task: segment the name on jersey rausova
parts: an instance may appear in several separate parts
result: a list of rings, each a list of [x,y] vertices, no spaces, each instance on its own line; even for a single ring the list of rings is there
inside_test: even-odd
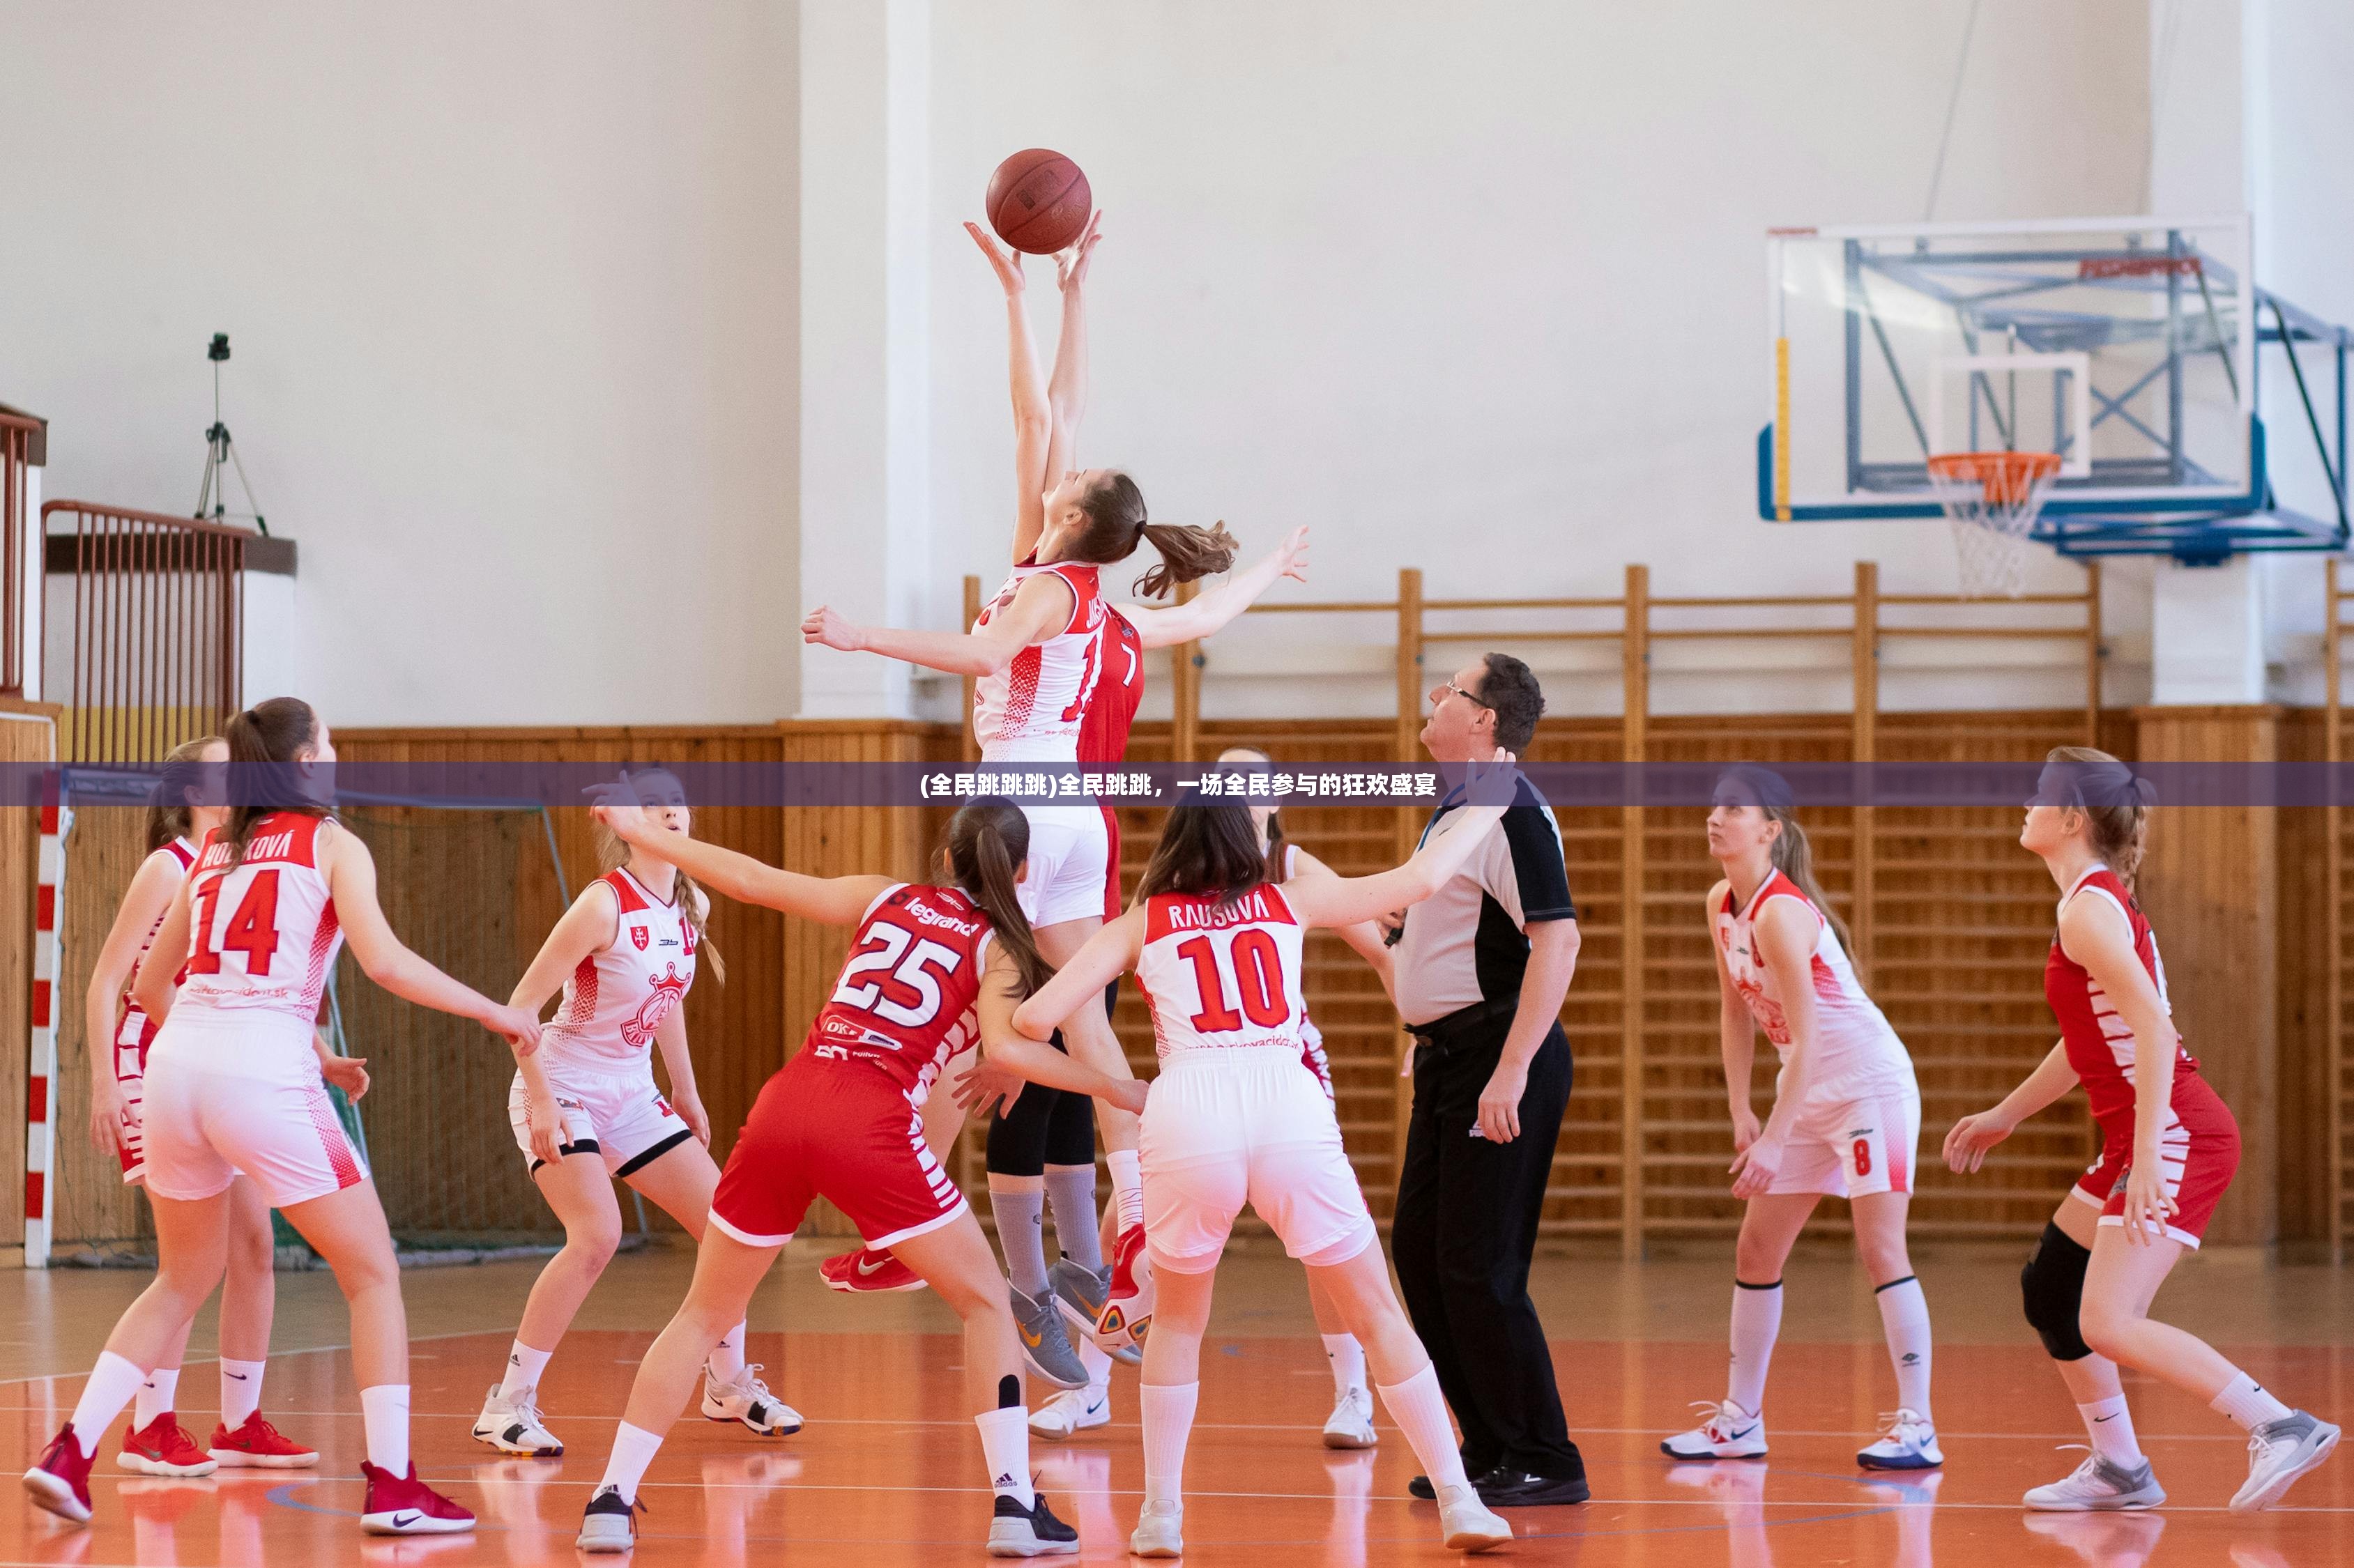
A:
[[[1200,903],[1173,901],[1163,907],[1162,921],[1170,930],[1193,929],[1215,929],[1236,925],[1266,921],[1290,922],[1270,907],[1264,889],[1255,889],[1223,906],[1205,897]]]

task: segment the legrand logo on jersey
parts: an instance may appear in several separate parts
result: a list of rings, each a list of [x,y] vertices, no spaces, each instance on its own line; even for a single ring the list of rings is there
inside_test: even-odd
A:
[[[1170,929],[1216,929],[1231,926],[1281,918],[1272,910],[1264,889],[1257,889],[1223,906],[1206,898],[1198,903],[1173,901],[1165,907],[1165,921]]]
[[[920,904],[911,902],[904,906],[905,913],[917,923],[933,927],[949,929],[968,937],[977,934],[981,928],[981,922],[963,920],[944,913],[935,911]]]

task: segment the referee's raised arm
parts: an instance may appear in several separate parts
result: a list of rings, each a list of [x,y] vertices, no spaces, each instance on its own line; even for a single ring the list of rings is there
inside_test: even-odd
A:
[[[1414,1098],[1393,1225],[1394,1259],[1407,1307],[1462,1431],[1465,1465],[1490,1507],[1584,1502],[1589,1495],[1581,1456],[1568,1435],[1543,1326],[1525,1287],[1573,1072],[1568,1043],[1557,1018],[1574,972],[1579,936],[1558,827],[1544,799],[1523,779],[1520,801],[1456,876],[1405,916],[1394,965],[1396,1002],[1414,1041]],[[1537,679],[1522,661],[1491,652],[1433,689],[1422,743],[1442,766],[1488,759],[1500,748],[1524,755],[1544,705]],[[1447,833],[1458,797],[1447,797],[1423,835]]]

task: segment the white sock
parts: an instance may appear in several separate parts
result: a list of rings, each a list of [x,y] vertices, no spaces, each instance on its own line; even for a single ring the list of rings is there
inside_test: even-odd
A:
[[[1145,1469],[1144,1508],[1149,1510],[1157,1505],[1182,1506],[1183,1469],[1190,1434],[1198,1404],[1199,1382],[1173,1385],[1145,1383],[1139,1389]]]
[[[1336,1398],[1365,1387],[1365,1364],[1363,1348],[1352,1334],[1321,1335],[1335,1385]]]
[[[1141,1192],[1140,1156],[1135,1150],[1108,1150],[1105,1163],[1112,1181],[1119,1218],[1118,1232],[1143,1224],[1143,1203]]]
[[[1875,1295],[1897,1383],[1899,1406],[1913,1410],[1925,1421],[1931,1418],[1932,1328],[1925,1294],[1916,1277],[1909,1276],[1876,1288]]]
[[[1108,1391],[1113,1360],[1109,1353],[1100,1348],[1089,1334],[1075,1334],[1083,1369],[1087,1378],[1087,1393],[1092,1393]]]
[[[2126,1469],[2134,1469],[2146,1461],[2138,1446],[2126,1401],[2122,1394],[2100,1401],[2077,1405],[2094,1450],[2102,1457]]]
[[[101,1351],[72,1413],[71,1424],[85,1457],[94,1455],[106,1430],[125,1407],[132,1404],[148,1374],[126,1359],[111,1351]]]
[[[145,1430],[159,1415],[175,1411],[179,1368],[159,1368],[148,1374],[134,1398],[133,1425],[135,1430]]]
[[[732,1385],[741,1381],[747,1370],[745,1351],[748,1323],[740,1322],[730,1330],[714,1349],[706,1361],[707,1370],[716,1381]]]
[[[224,1358],[220,1362],[222,1422],[229,1430],[236,1431],[259,1409],[266,1361],[239,1361]]]
[[[624,1501],[634,1503],[642,1478],[662,1445],[662,1436],[623,1422],[618,1425],[609,1462],[597,1489],[598,1492],[609,1486],[616,1488]]]
[[[410,1386],[386,1384],[360,1390],[367,1462],[395,1478],[405,1477],[410,1469],[409,1436]]]
[[[1386,1410],[1404,1432],[1425,1473],[1443,1498],[1446,1489],[1469,1484],[1435,1368],[1426,1363],[1420,1372],[1402,1383],[1380,1387],[1378,1391]]]
[[[1783,1310],[1784,1292],[1780,1279],[1766,1286],[1753,1286],[1735,1280],[1730,1323],[1731,1353],[1727,1399],[1751,1415],[1762,1414],[1762,1399]]]
[[[1013,1498],[1024,1510],[1034,1507],[1035,1496],[1030,1480],[1027,1410],[1017,1404],[975,1415],[993,1492],[999,1496]]]
[[[500,1398],[511,1400],[525,1391],[536,1388],[553,1352],[531,1348],[518,1337],[512,1343],[504,1378],[499,1390]]]
[[[2264,1390],[2248,1374],[2241,1372],[2211,1403],[2211,1407],[2230,1419],[2244,1430],[2253,1432],[2256,1427],[2287,1417],[2293,1411]]]

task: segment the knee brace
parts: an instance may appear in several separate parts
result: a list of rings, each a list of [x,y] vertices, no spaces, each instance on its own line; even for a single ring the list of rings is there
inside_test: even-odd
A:
[[[2081,1334],[2079,1320],[2084,1283],[2091,1253],[2049,1222],[2020,1275],[2025,1318],[2041,1338],[2049,1354],[2058,1361],[2074,1361],[2094,1353]]]

